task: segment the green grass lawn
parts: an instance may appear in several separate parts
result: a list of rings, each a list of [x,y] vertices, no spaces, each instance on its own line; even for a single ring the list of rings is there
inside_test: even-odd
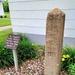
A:
[[[9,12],[5,12],[5,16],[6,14],[7,18],[0,18],[0,27],[11,25],[10,15]]]
[[[7,30],[1,31],[0,32],[0,41],[5,42],[8,36],[8,35],[12,33],[12,29]]]

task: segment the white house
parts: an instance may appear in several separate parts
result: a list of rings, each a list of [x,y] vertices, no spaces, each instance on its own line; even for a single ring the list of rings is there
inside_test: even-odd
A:
[[[9,4],[11,19],[13,30],[13,32],[17,33],[18,32],[22,33],[26,33],[30,40],[36,43],[44,45],[45,43],[46,27],[46,21],[47,15],[49,11],[55,8],[59,8],[60,9],[64,12],[66,13],[65,29],[64,38],[64,45],[74,45],[75,43],[75,0],[9,0]]]
[[[3,2],[6,0],[0,0],[0,16],[4,16],[4,13],[2,1]]]

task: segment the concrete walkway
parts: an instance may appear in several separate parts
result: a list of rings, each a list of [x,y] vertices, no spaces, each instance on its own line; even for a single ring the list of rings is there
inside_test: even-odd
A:
[[[8,30],[9,29],[13,27],[11,26],[3,26],[5,27],[0,27],[0,31]]]

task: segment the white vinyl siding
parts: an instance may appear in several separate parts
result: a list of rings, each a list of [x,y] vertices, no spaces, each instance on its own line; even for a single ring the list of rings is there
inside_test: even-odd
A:
[[[74,34],[75,30],[75,0],[9,0],[9,4],[11,19],[12,24],[13,28],[13,32],[18,32],[32,34],[42,35],[46,35],[46,20],[48,12],[55,8],[59,8],[60,9],[64,12],[65,12],[66,16],[65,27],[65,32],[64,37],[74,37],[75,39],[75,32]]]

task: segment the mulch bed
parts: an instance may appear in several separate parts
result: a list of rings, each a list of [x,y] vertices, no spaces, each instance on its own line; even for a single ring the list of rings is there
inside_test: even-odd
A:
[[[19,66],[19,71],[17,72],[16,73],[14,67],[7,68],[5,69],[1,69],[0,71],[0,75],[44,75],[44,63],[45,65],[44,60],[44,56],[42,56],[38,59],[36,59],[28,60],[22,63],[23,64]],[[62,70],[61,75],[67,75],[67,73],[63,71]]]

